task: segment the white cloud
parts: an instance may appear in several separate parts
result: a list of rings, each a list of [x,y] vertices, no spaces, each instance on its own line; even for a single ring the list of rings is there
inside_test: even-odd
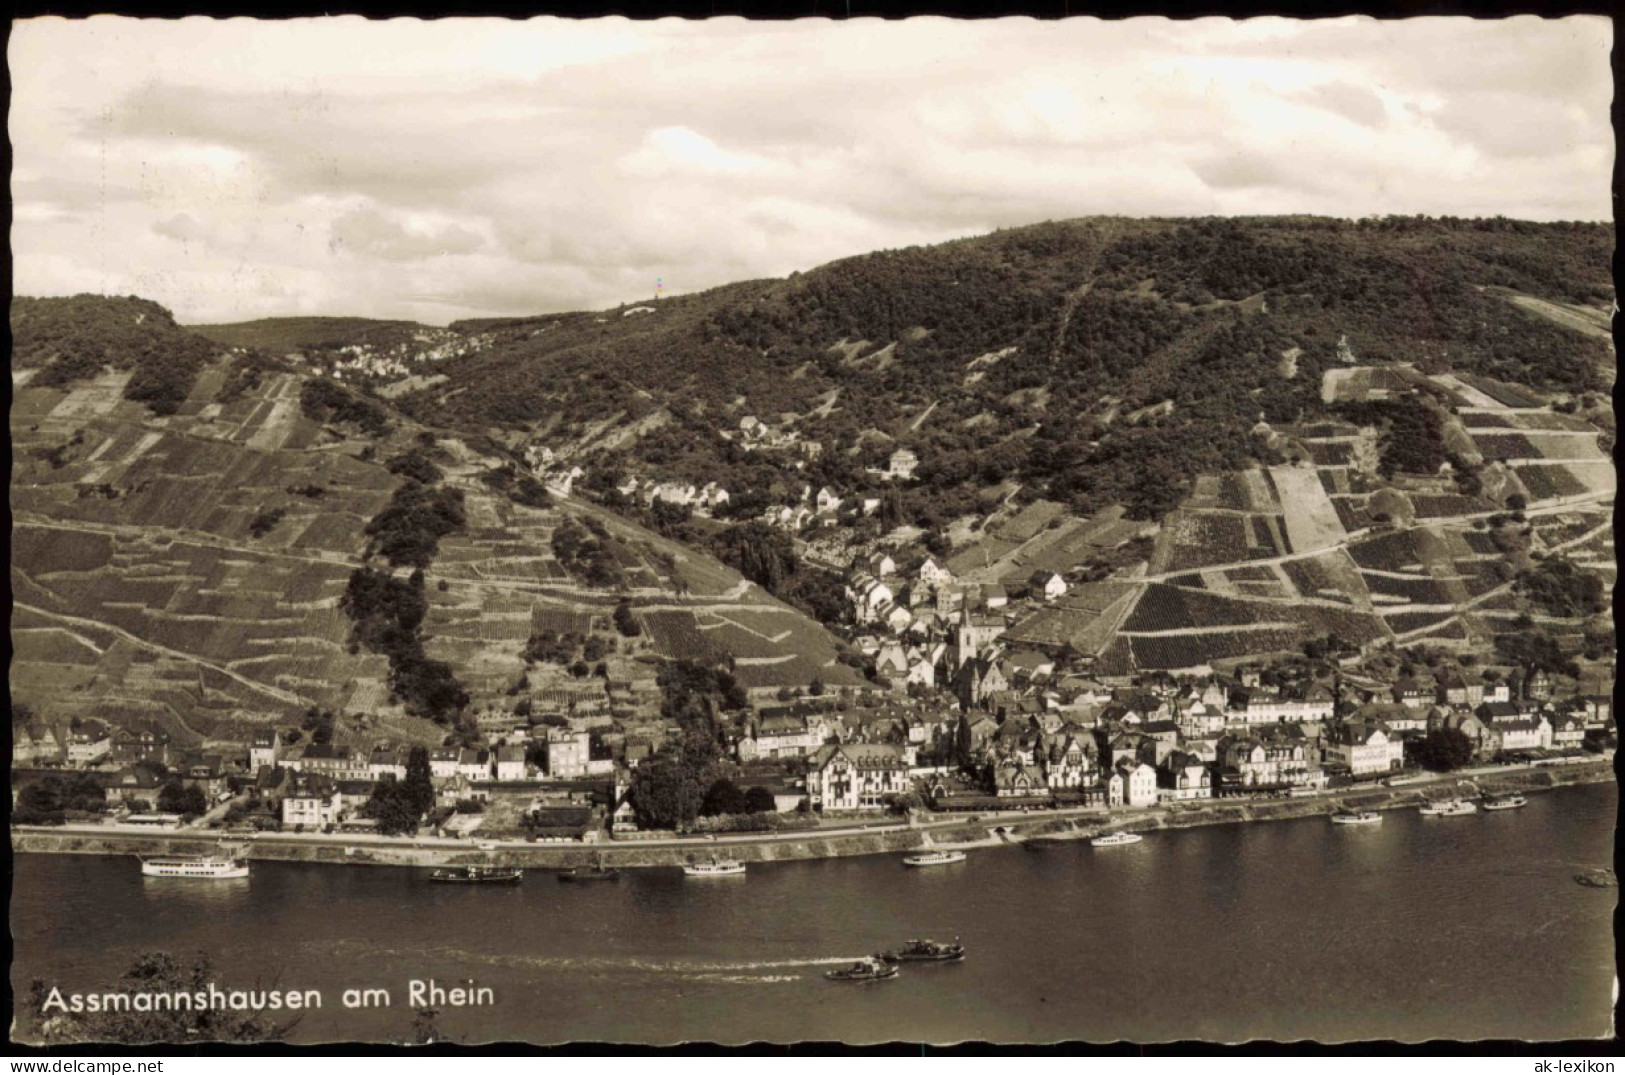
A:
[[[794,22],[579,21],[137,20],[103,17],[17,22],[11,40],[15,282],[19,293],[138,292],[171,306],[184,322],[291,313],[339,313],[434,320],[600,306],[646,296],[659,276],[671,293],[794,270],[868,250],[945,240],[998,227],[1086,214],[1405,213],[1606,219],[1610,211],[1610,25],[1602,19],[1235,20]]]

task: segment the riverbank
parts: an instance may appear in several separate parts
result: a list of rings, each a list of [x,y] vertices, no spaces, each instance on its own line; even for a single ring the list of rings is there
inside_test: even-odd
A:
[[[607,842],[545,846],[500,843],[488,852],[466,841],[267,835],[245,842],[250,859],[330,864],[422,867],[480,862],[539,869],[559,869],[598,863],[622,868],[671,867],[721,854],[745,862],[786,861],[900,853],[925,846],[971,848],[1020,843],[1032,838],[1085,839],[1111,831],[1150,833],[1160,830],[1297,819],[1350,811],[1411,809],[1430,799],[1514,792],[1533,793],[1560,786],[1612,782],[1615,778],[1611,759],[1566,766],[1498,770],[1396,787],[1370,786],[1282,800],[1214,800],[1110,813],[1091,811],[996,814],[961,823],[938,823],[872,832],[820,836],[816,831],[772,838],[697,840],[653,844]],[[13,853],[101,855],[187,854],[212,849],[223,837],[208,832],[138,833],[13,827]]]

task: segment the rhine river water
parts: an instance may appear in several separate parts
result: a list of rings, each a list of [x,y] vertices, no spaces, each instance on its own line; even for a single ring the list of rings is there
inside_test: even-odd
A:
[[[66,991],[99,992],[144,951],[208,952],[221,986],[321,989],[326,1004],[294,1027],[293,1041],[402,1040],[410,1034],[409,979],[478,983],[496,992],[492,1007],[442,1011],[437,1025],[452,1040],[557,1042],[1052,1041],[1550,1039],[1603,1036],[1611,1031],[1614,890],[1578,886],[1575,871],[1611,863],[1617,791],[1610,783],[1533,794],[1524,810],[1425,820],[1411,810],[1388,812],[1379,826],[1332,826],[1325,818],[1156,833],[1132,847],[989,848],[949,868],[905,869],[895,856],[752,865],[746,878],[686,879],[675,868],[628,872],[617,885],[565,886],[539,870],[515,888],[434,885],[413,869],[257,863],[247,881],[207,882],[143,879],[133,858],[24,855],[15,860],[13,985],[20,1000],[36,976]],[[920,935],[964,941],[970,954],[962,965],[909,966],[892,982],[826,983],[821,973],[845,961]],[[389,989],[390,1009],[343,1010],[345,987]]]

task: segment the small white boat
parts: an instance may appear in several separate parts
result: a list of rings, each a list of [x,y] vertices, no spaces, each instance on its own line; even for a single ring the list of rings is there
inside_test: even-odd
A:
[[[1519,794],[1510,794],[1512,795],[1487,798],[1483,801],[1483,808],[1487,811],[1494,811],[1514,809],[1527,805],[1527,800]]]
[[[1477,813],[1477,806],[1472,802],[1461,799],[1449,799],[1425,804],[1419,808],[1419,813],[1425,817],[1439,817],[1469,815]]]
[[[171,878],[200,879],[235,879],[249,876],[249,862],[223,854],[190,856],[157,856],[140,859],[143,876]]]
[[[951,850],[935,850],[908,855],[903,860],[905,865],[913,867],[920,867],[944,865],[965,861],[967,857],[963,851]]]
[[[1350,814],[1336,814],[1331,817],[1332,823],[1346,825],[1360,825],[1380,823],[1383,817],[1378,813],[1371,810],[1358,813]]]
[[[734,860],[714,858],[710,863],[693,863],[687,864],[683,867],[684,875],[692,877],[712,877],[741,875],[746,873],[746,864]]]
[[[1142,841],[1143,837],[1139,834],[1124,832],[1118,832],[1097,837],[1091,840],[1091,846],[1104,847],[1129,845]]]

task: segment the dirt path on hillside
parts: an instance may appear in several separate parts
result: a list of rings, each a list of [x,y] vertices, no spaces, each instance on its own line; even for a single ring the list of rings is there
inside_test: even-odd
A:
[[[14,599],[14,607],[57,621],[109,632],[148,650],[209,669],[236,681],[249,688],[288,704],[306,706],[314,704],[313,700],[244,676],[229,668],[193,655],[142,638],[120,627],[97,620],[55,612]]]

